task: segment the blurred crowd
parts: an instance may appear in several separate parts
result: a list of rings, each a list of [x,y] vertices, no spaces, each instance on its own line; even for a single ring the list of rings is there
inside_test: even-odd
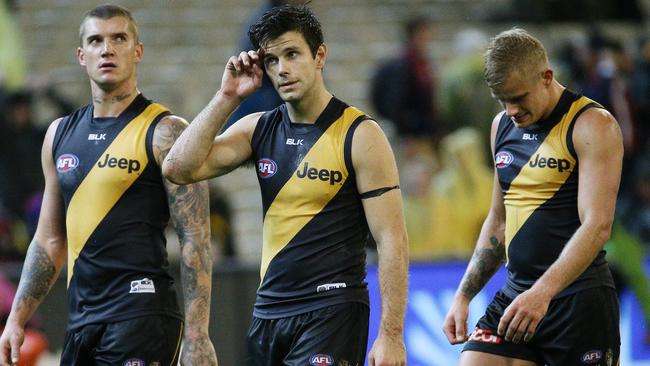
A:
[[[483,54],[489,35],[478,29],[468,28],[455,33],[450,52],[453,56],[443,65],[434,65],[436,22],[420,16],[405,20],[399,50],[395,55],[375,62],[368,85],[368,101],[371,111],[391,137],[399,162],[412,260],[463,260],[469,258],[482,223],[489,208],[493,173],[489,139],[490,120],[500,109],[483,82]],[[650,36],[637,39],[618,39],[593,26],[579,36],[573,36],[549,49],[552,64],[560,80],[567,86],[599,102],[612,112],[621,125],[625,144],[625,162],[617,214],[619,224],[645,251],[650,245],[650,93]],[[44,76],[32,74],[19,83],[6,76],[15,74],[15,61],[0,68],[0,236],[0,261],[20,261],[24,255],[38,218],[43,181],[40,165],[42,140],[51,116],[64,116],[76,108],[83,102],[69,100]],[[216,258],[236,258],[237,244],[232,232],[234,212],[228,198],[216,185],[212,185],[212,222]],[[267,80],[264,88],[235,113],[241,115],[271,108],[281,102]],[[288,1],[272,0],[261,5],[256,14]],[[36,120],[44,113],[37,113],[45,103],[49,112],[47,120]],[[246,27],[242,27],[241,47],[246,48]],[[12,60],[20,59],[19,51]]]
[[[412,259],[417,260],[469,259],[483,220],[489,209],[493,173],[489,139],[490,122],[500,108],[483,82],[483,53],[489,36],[481,31],[470,29],[459,32],[454,40],[454,58],[443,67],[433,64],[431,57],[436,24],[424,18],[415,18],[405,22],[402,51],[393,57],[378,62],[371,79],[369,98],[381,122],[395,132],[394,145],[398,153]],[[633,41],[618,39],[593,26],[579,37],[573,37],[550,52],[551,62],[560,81],[567,87],[599,102],[618,119],[624,136],[625,160],[617,210],[618,229],[626,231],[645,251],[650,245],[650,39],[645,37]]]
[[[471,255],[483,221],[489,210],[493,179],[492,156],[489,146],[490,121],[500,109],[483,82],[483,53],[490,35],[478,29],[469,28],[455,33],[451,51],[453,55],[443,66],[433,63],[437,23],[425,17],[413,17],[404,22],[401,47],[395,55],[376,62],[368,86],[368,100],[373,115],[389,134],[398,159],[412,261],[467,260]],[[609,260],[620,283],[632,287],[639,298],[650,324],[650,294],[647,277],[641,266],[650,246],[650,35],[632,39],[619,39],[596,27],[591,27],[578,37],[567,38],[565,43],[550,48],[550,58],[558,80],[566,86],[599,102],[618,119],[623,133],[625,148],[624,168],[616,214],[618,219],[607,247]],[[65,116],[84,102],[67,98],[46,76],[38,75],[20,77],[26,68],[21,61],[19,46],[13,44],[16,31],[5,8],[0,7],[0,37],[6,46],[0,58],[0,262],[22,262],[36,225],[42,195],[41,144],[51,116]],[[215,259],[237,259],[237,243],[233,233],[233,219],[236,215],[227,196],[216,185],[211,184],[211,224]],[[235,117],[271,108],[281,102],[267,79],[263,88],[235,112]],[[254,15],[288,1],[274,0],[261,6]],[[249,48],[243,27],[241,48]],[[44,104],[48,114],[39,113]]]

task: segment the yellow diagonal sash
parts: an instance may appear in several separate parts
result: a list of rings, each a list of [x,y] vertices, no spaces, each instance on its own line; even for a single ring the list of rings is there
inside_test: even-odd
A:
[[[264,218],[262,259],[259,277],[264,278],[270,262],[295,236],[308,223],[336,196],[348,176],[344,158],[344,144],[348,129],[356,119],[364,113],[354,107],[348,107],[338,119],[334,122],[330,126],[308,152],[298,166],[298,170],[303,169],[304,164],[308,163],[309,167],[339,169],[342,175],[341,181],[337,184],[330,184],[319,179],[311,179],[299,178],[295,172],[281,189],[268,209]]]
[[[573,104],[560,122],[553,127],[543,142],[531,156],[510,185],[511,188],[505,194],[506,212],[506,252],[511,241],[519,230],[539,207],[554,196],[567,180],[575,168],[577,161],[569,151],[566,143],[571,123],[575,116],[581,109],[592,101],[586,98],[581,98]],[[570,164],[570,169],[563,170],[546,168],[533,168],[529,164],[536,159],[537,155],[541,157],[554,157],[568,160]]]
[[[145,169],[148,163],[148,157],[146,151],[146,135],[149,127],[158,115],[166,111],[163,106],[153,103],[130,122],[117,136],[95,163],[75,192],[69,204],[66,214],[66,222],[68,245],[67,279],[69,284],[74,272],[74,265],[88,239],[115,204]],[[129,169],[113,169],[99,167],[99,163],[107,156],[138,160],[140,167],[139,171],[129,171]]]

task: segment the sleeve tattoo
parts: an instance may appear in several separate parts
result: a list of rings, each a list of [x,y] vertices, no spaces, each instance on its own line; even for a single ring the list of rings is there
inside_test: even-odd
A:
[[[25,307],[32,312],[44,298],[55,281],[57,271],[53,261],[43,247],[35,240],[30,245],[26,258],[21,279],[14,302],[16,310]]]
[[[209,319],[212,265],[210,243],[208,182],[202,182],[181,186],[165,181],[169,204],[171,218],[179,238],[181,251],[181,277],[187,330],[195,326],[207,328]],[[156,132],[154,140],[154,151],[159,162],[163,161],[175,140],[181,133],[185,127],[184,123],[168,123],[161,121]]]
[[[460,290],[463,295],[470,299],[474,297],[485,285],[498,269],[505,259],[505,247],[503,243],[498,240],[495,236],[490,236],[490,246],[487,248],[480,248],[475,251],[470,262],[467,272],[462,280]]]

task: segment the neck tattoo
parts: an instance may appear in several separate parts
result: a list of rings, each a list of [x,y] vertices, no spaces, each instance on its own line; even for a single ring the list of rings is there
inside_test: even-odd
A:
[[[104,102],[111,103],[118,103],[123,101],[129,98],[132,94],[131,92],[125,94],[119,95],[113,97],[109,100],[105,100],[102,98],[97,96],[93,96],[93,102],[96,104],[103,104]]]

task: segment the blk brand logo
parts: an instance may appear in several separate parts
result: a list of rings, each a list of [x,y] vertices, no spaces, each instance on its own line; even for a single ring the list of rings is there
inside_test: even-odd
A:
[[[88,135],[88,140],[93,141],[97,141],[106,140],[106,135],[105,133],[101,134],[96,134],[92,133]]]

